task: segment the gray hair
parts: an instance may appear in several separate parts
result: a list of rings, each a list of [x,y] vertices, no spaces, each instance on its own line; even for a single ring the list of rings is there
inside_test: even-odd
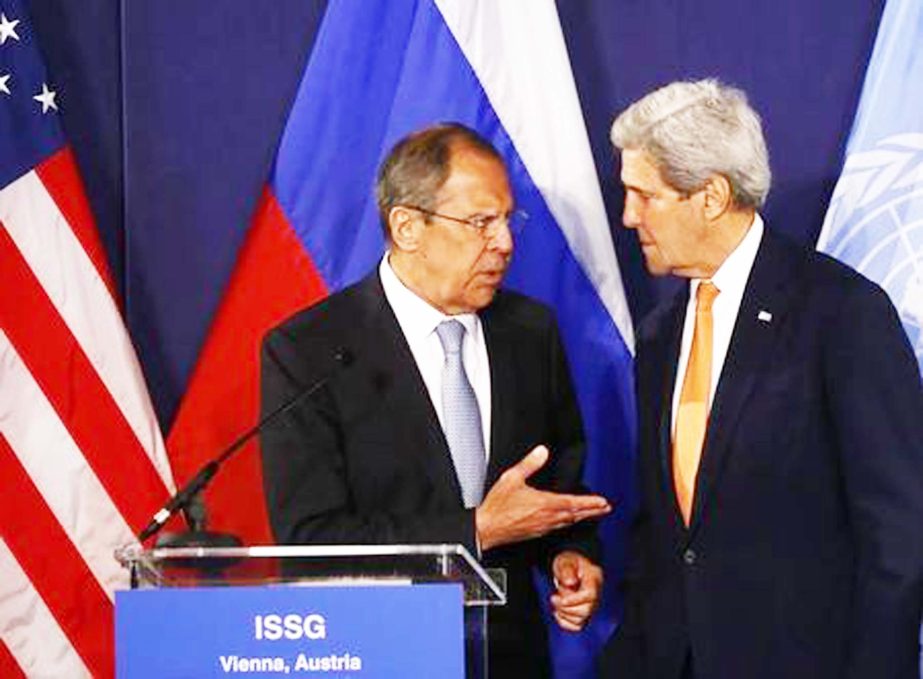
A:
[[[709,177],[718,173],[727,178],[732,188],[734,204],[738,207],[760,208],[764,203],[771,183],[768,155],[759,116],[750,106],[744,92],[712,79],[690,82],[678,81],[657,89],[635,102],[619,115],[612,125],[610,139],[615,148],[642,150],[651,156],[666,183],[681,193],[689,194],[701,189]]]
[[[391,239],[388,221],[391,209],[398,205],[414,206],[430,210],[434,209],[438,191],[448,179],[453,151],[461,147],[469,147],[504,164],[503,159],[491,143],[475,131],[459,123],[451,122],[434,125],[409,134],[396,143],[380,166],[376,186],[376,198],[380,217],[386,240]]]

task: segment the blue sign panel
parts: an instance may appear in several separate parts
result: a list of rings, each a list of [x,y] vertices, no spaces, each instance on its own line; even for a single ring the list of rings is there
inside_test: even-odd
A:
[[[119,679],[153,679],[218,677],[240,675],[251,677],[276,677],[283,675],[368,679],[421,677],[464,678],[463,600],[460,584],[405,586],[317,587],[290,586],[248,587],[172,588],[125,591],[116,593],[116,668]]]

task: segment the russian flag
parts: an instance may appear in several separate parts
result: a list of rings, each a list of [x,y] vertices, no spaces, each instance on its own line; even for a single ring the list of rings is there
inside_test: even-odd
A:
[[[492,142],[507,161],[517,205],[530,214],[529,228],[518,241],[505,285],[543,301],[556,310],[578,394],[589,445],[585,477],[589,487],[613,500],[617,511],[602,524],[610,585],[622,569],[625,530],[632,501],[631,473],[635,447],[632,327],[586,131],[554,2],[550,0],[406,0],[398,1],[333,0],[329,5],[290,114],[264,196],[170,436],[169,449],[180,482],[258,416],[258,344],[265,331],[295,311],[362,278],[381,258],[384,246],[373,193],[376,168],[392,145],[409,132],[438,122],[457,121],[475,129]],[[268,540],[257,451],[240,454],[234,462],[240,483],[223,478],[210,492],[208,503],[215,522],[235,529],[253,543]],[[552,642],[559,677],[590,675],[592,651],[600,647],[615,625],[615,598],[610,596],[592,628],[581,636],[555,632]],[[248,366],[246,378],[230,380],[228,366]]]

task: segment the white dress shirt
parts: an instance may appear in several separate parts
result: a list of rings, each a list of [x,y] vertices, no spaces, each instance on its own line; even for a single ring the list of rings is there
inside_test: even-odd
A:
[[[379,273],[386,299],[395,315],[413,356],[441,425],[445,430],[445,423],[442,400],[442,375],[445,356],[436,328],[445,320],[457,320],[466,327],[462,348],[462,359],[465,371],[474,391],[480,413],[485,453],[489,461],[490,451],[491,409],[491,385],[489,359],[481,322],[477,314],[471,313],[447,316],[402,284],[388,262],[390,253],[386,253],[379,266]]]
[[[710,280],[718,289],[720,294],[715,298],[712,309],[713,323],[712,358],[710,388],[708,406],[710,410],[720,376],[727,354],[733,330],[746,286],[764,231],[764,222],[757,213],[753,222],[744,238],[725,260]],[[696,295],[701,279],[691,279],[689,294],[683,329],[679,359],[673,393],[671,430],[675,432],[676,416],[693,337],[696,312]]]

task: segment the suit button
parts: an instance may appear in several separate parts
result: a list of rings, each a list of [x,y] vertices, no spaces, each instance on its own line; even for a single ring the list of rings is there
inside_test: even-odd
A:
[[[690,566],[695,564],[697,557],[696,552],[692,549],[686,549],[683,553],[682,557],[685,564]]]

